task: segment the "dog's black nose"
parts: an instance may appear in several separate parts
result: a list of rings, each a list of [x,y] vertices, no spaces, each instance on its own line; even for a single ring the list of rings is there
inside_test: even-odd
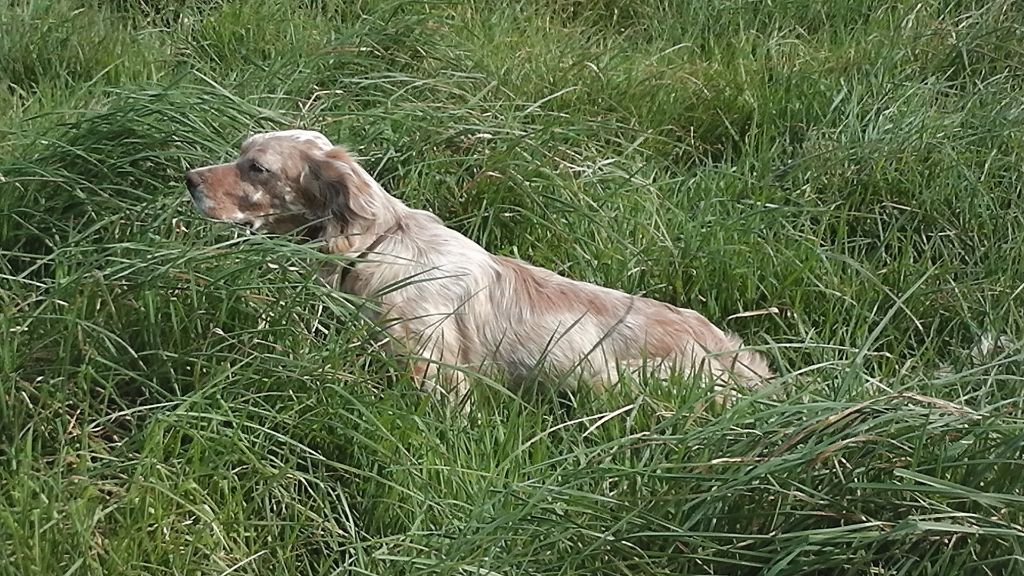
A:
[[[185,178],[185,183],[188,190],[192,196],[197,195],[199,188],[201,184],[201,180],[195,171],[187,171]]]

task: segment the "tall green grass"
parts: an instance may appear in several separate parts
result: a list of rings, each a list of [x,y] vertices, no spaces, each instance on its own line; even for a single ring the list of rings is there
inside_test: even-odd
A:
[[[604,1],[484,2],[253,2],[0,0],[0,571],[11,575],[96,574],[1015,574],[1024,569],[1024,348],[1024,236],[1024,9],[1015,2]],[[426,398],[379,348],[349,297],[321,289],[310,272],[317,253],[281,238],[250,236],[198,217],[180,183],[186,167],[229,159],[250,132],[300,126],[317,129],[352,149],[386,188],[412,205],[429,209],[495,253],[516,255],[572,276],[694,308],[768,352],[781,378],[727,408],[707,408],[708,393],[681,382],[646,382],[640,397],[615,392],[564,399],[480,390],[471,417],[461,420]]]

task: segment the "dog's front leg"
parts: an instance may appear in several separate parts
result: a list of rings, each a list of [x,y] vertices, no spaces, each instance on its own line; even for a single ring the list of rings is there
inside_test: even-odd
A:
[[[469,384],[461,358],[461,339],[454,320],[450,316],[439,322],[428,323],[429,316],[424,315],[413,320],[395,323],[388,330],[394,340],[399,342],[409,362],[410,375],[420,390],[428,393],[434,398],[453,408],[458,407],[463,414],[468,413],[470,405],[468,390]]]
[[[432,359],[418,359],[413,362],[412,375],[419,388],[436,399],[445,403],[452,408],[458,407],[460,412],[466,415],[469,411],[470,405],[468,382],[465,374],[456,366],[449,366],[438,360]]]

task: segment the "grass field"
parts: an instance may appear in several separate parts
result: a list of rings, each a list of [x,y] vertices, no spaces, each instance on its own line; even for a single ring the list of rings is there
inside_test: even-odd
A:
[[[544,0],[536,2],[326,0],[305,2],[0,0],[0,573],[13,575],[526,574],[1008,575],[1024,573],[1024,160],[1024,3],[962,1]],[[482,385],[468,420],[430,401],[374,346],[350,299],[321,290],[310,271],[316,252],[282,238],[255,236],[199,217],[181,184],[185,168],[232,158],[247,133],[299,126],[313,128],[348,146],[387,189],[413,206],[429,209],[494,253],[518,256],[572,276],[697,309],[768,353],[780,378],[724,409],[705,408],[707,392],[683,383],[648,382],[643,395],[582,395],[570,406],[543,393],[508,395]]]

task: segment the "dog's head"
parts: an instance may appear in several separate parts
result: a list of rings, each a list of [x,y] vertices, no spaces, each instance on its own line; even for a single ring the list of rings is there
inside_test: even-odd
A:
[[[352,221],[373,219],[383,192],[373,179],[342,149],[334,146],[325,136],[317,132],[302,130],[289,130],[252,135],[242,144],[239,157],[231,162],[189,170],[185,178],[186,186],[197,209],[212,219],[237,223],[253,230],[279,234],[303,231],[306,236],[315,238],[345,233]]]

